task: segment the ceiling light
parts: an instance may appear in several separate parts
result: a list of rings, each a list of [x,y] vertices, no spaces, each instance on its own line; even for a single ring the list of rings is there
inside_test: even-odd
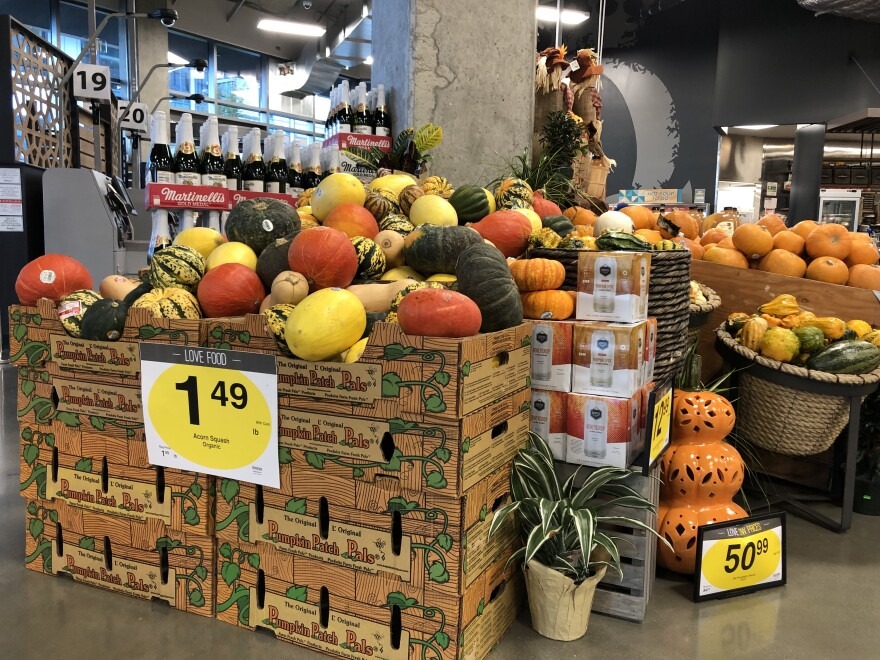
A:
[[[257,28],[262,30],[292,35],[310,37],[319,37],[324,35],[327,30],[323,27],[317,25],[298,22],[267,19],[261,19],[258,23]]]
[[[189,60],[180,56],[168,50],[167,55],[167,62],[174,65],[187,65],[189,62]]]
[[[365,59],[364,64],[368,65],[369,66],[373,64],[373,59],[372,54]]]
[[[777,127],[779,125],[773,124],[760,124],[756,125],[741,125],[732,127],[736,129],[747,130],[763,130]]]
[[[565,25],[578,25],[589,19],[590,15],[588,12],[584,12],[572,10],[563,10],[561,13],[561,18],[560,22]],[[536,16],[539,21],[550,22],[556,22],[559,15],[556,8],[548,6],[540,6],[536,8]]]

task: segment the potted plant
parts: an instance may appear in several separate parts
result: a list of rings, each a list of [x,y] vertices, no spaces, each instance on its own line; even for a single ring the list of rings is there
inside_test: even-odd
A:
[[[880,515],[880,392],[876,392],[866,398],[861,410],[857,470],[855,480],[855,493],[853,511],[867,515]]]
[[[510,484],[512,501],[497,510],[488,531],[490,537],[500,529],[509,515],[514,513],[525,545],[515,552],[509,561],[522,561],[534,629],[543,636],[562,641],[576,640],[586,633],[595,589],[609,568],[621,574],[620,557],[615,538],[599,528],[600,524],[624,524],[639,527],[656,536],[656,531],[640,521],[620,514],[620,508],[654,511],[655,507],[639,493],[621,482],[633,474],[629,470],[611,467],[596,468],[581,481],[581,467],[562,484],[558,478],[549,446],[540,436],[529,432],[529,443],[514,457]]]

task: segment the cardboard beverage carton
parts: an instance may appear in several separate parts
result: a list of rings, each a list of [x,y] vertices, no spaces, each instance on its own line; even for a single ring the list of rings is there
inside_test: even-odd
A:
[[[628,399],[571,393],[566,396],[567,421],[566,426],[567,441],[566,462],[594,466],[610,466],[626,468],[635,460],[643,444],[638,438],[642,427],[640,420],[642,396],[639,392]]]
[[[562,392],[571,392],[572,332],[574,323],[566,321],[527,321],[531,331],[531,385],[540,389]]]
[[[576,318],[580,320],[612,321],[625,323],[642,321],[647,318],[648,287],[651,257],[648,253],[620,252],[598,252],[584,251],[579,254]]]
[[[628,324],[619,324],[599,322],[579,322],[573,327],[573,341],[572,392],[604,396],[631,397],[645,384],[645,372],[644,365],[647,322]]]
[[[540,436],[548,442],[555,459],[564,461],[567,440],[566,433],[566,393],[536,389],[532,388],[530,430]]]

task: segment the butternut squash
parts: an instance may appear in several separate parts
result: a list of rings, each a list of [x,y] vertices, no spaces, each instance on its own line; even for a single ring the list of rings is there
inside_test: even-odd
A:
[[[367,312],[386,312],[390,311],[392,301],[398,293],[414,281],[404,279],[395,281],[355,285],[351,285],[347,290],[355,295],[361,302]]]

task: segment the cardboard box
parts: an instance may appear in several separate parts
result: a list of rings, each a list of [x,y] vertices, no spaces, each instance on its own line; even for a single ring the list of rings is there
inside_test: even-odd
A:
[[[567,441],[566,427],[567,419],[565,393],[532,388],[530,430],[547,441],[556,460],[565,461]]]
[[[244,541],[326,564],[347,580],[418,593],[420,601],[445,595],[460,596],[492,564],[508,558],[519,545],[518,532],[513,519],[489,540],[488,532],[495,510],[509,500],[510,466],[487,477],[461,497],[447,497],[436,493],[407,491],[389,479],[370,484],[341,477],[325,477],[305,469],[281,449],[281,489],[272,489],[225,479],[219,481],[217,537],[222,541]],[[366,592],[358,598],[369,600],[371,592]]]
[[[578,287],[576,311],[576,318],[582,320],[608,321],[629,323],[646,320],[647,316],[648,288],[651,256],[647,253],[623,252],[597,252],[583,251],[579,253],[578,270]]]
[[[340,133],[323,140],[323,148],[335,145],[340,149],[340,171],[345,173],[352,174],[365,183],[371,181],[376,175],[375,170],[364,167],[345,155],[344,150],[354,147],[370,149],[376,148],[385,153],[390,153],[392,146],[392,138],[388,136],[379,136],[350,133]]]
[[[628,324],[618,324],[599,322],[582,322],[575,324],[573,334],[572,392],[607,396],[632,397],[645,383],[644,363],[647,322]]]
[[[215,599],[216,579],[214,568],[215,538],[171,531],[158,522],[127,520],[73,507],[64,502],[28,499],[26,507],[25,564],[29,570],[50,575],[67,574],[76,581],[144,600],[160,599],[179,610],[213,617]]]
[[[524,324],[505,330],[461,339],[408,336],[395,323],[378,323],[374,327],[363,355],[357,363],[310,362],[278,357],[278,389],[281,407],[337,415],[385,420],[398,417],[413,421],[457,423],[459,419],[513,393],[529,387],[531,330]],[[274,338],[261,315],[249,315],[239,319],[202,319],[202,346],[278,354]]]
[[[526,321],[531,333],[531,382],[533,387],[561,392],[571,392],[572,335],[573,321]]]
[[[641,452],[644,445],[644,424],[642,420],[643,395],[639,391],[632,398],[617,398],[573,393],[566,395],[567,419],[566,429],[568,440],[565,462],[593,466],[610,466],[628,468]]]
[[[499,561],[484,572],[461,596],[424,597],[418,587],[398,588],[365,573],[352,573],[343,568],[283,552],[273,547],[234,540],[219,542],[216,558],[216,572],[218,576],[217,619],[238,627],[267,629],[279,639],[337,657],[400,660],[423,657],[438,660],[485,657],[516,618],[523,594],[519,569]]]

